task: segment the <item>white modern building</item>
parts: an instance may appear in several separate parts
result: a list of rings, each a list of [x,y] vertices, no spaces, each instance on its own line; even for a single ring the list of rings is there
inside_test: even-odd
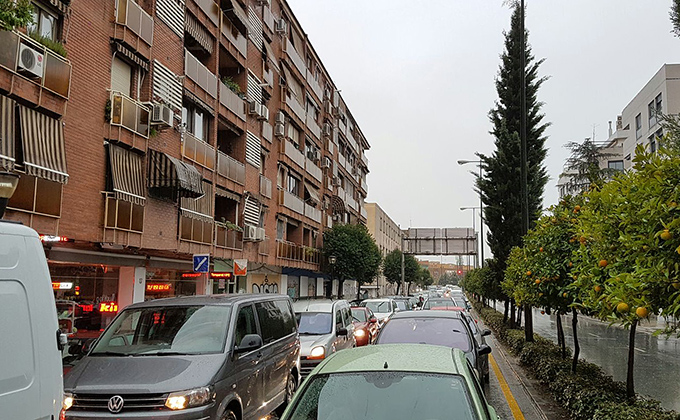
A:
[[[367,212],[367,226],[369,230],[380,250],[383,257],[395,249],[402,249],[402,244],[401,237],[402,233],[399,227],[377,203],[367,203],[364,204]],[[361,286],[369,291],[369,296],[373,297],[391,295],[396,292],[396,287],[388,283],[381,273],[376,281],[369,285]]]

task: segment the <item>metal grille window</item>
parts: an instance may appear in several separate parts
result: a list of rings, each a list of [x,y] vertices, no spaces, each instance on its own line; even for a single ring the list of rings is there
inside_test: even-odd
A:
[[[185,0],[157,0],[156,5],[156,13],[160,20],[167,24],[169,28],[179,36],[183,37],[184,28]]]
[[[250,25],[249,36],[252,41],[258,50],[262,51],[264,39],[263,34],[263,25],[257,14],[253,8],[249,6],[248,10],[249,20]]]
[[[257,168],[259,168],[261,164],[261,139],[252,133],[248,131],[246,141],[246,161]]]
[[[260,203],[253,198],[248,195],[245,200],[244,209],[244,220],[245,224],[254,226],[261,227],[261,207]]]
[[[257,103],[262,103],[262,89],[260,85],[263,84],[259,80],[250,73],[248,73],[247,82],[247,95],[248,99]]]
[[[154,99],[159,100],[164,103],[170,105],[175,111],[179,111],[182,107],[182,86],[177,75],[172,72],[157,60],[154,60],[153,66],[152,89]]]

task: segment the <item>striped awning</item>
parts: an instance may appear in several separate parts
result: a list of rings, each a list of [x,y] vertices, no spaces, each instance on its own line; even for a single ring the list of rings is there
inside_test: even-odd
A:
[[[15,162],[15,102],[11,99],[5,96],[0,96],[0,170],[11,171],[13,170]]]
[[[201,23],[199,23],[195,17],[188,13],[185,13],[185,32],[189,34],[194,40],[210,54],[212,54],[213,50],[214,40],[213,38]]]
[[[63,14],[67,13],[70,1],[66,2],[61,0],[49,0],[49,3],[56,8]]]
[[[149,188],[156,189],[173,197],[177,195],[181,197],[197,198],[203,196],[204,192],[202,186],[202,176],[196,168],[164,153],[149,149]]]
[[[142,155],[112,144],[108,144],[107,147],[109,159],[109,177],[110,187],[114,194],[116,199],[130,202],[134,204],[141,205],[145,205],[144,163],[144,159]]]
[[[143,58],[138,55],[132,50],[120,42],[118,41],[111,41],[114,45],[116,52],[123,55],[131,61],[147,72],[149,71],[150,65],[149,61]]]
[[[305,183],[305,188],[310,197],[310,199],[313,203],[318,204],[320,201],[319,193],[316,189],[306,182]]]
[[[249,24],[249,19],[246,13],[236,0],[231,0],[225,3],[230,3],[232,5],[226,4],[223,10],[232,23],[234,24],[243,35],[247,36],[250,29]]]
[[[218,186],[215,190],[215,194],[218,196],[223,197],[240,203],[241,197],[239,194],[228,191]]]
[[[213,214],[214,202],[213,185],[203,180],[202,187],[205,194],[201,197],[194,199],[185,197],[181,198],[180,207],[182,215],[186,217],[210,222],[214,222]]]
[[[47,116],[24,106],[20,106],[20,127],[25,170],[28,175],[66,184],[68,180],[64,141],[63,127],[61,121]]]

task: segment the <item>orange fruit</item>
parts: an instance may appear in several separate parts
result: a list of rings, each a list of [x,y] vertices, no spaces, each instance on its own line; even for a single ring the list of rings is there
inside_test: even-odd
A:
[[[564,292],[566,293],[563,293],[563,296],[564,298],[568,297],[568,293]]]
[[[526,275],[529,276],[533,275],[532,274],[532,272],[531,271],[527,271]]]
[[[573,263],[571,262],[569,262],[568,265],[570,268],[573,267]]]
[[[579,240],[581,244],[585,244],[586,240],[587,239],[583,236],[582,235],[579,239]]]
[[[647,308],[643,307],[638,307],[636,310],[636,315],[640,318],[646,318],[649,314],[649,312]]]
[[[665,229],[660,235],[661,239],[665,240],[666,241],[671,239],[672,237],[672,235],[668,229]]]
[[[539,252],[543,252],[544,250],[543,246],[542,248],[541,246],[539,249]]]
[[[581,207],[580,205],[576,205],[574,208],[575,213],[576,212],[580,211]]]
[[[536,283],[537,285],[541,283],[541,280],[540,279],[536,279],[535,281],[535,285]]]
[[[570,238],[572,239],[569,239],[569,243],[574,243],[575,242],[574,238]]]
[[[620,313],[627,313],[629,310],[629,305],[624,302],[621,302],[617,305],[616,310]]]
[[[596,285],[594,288],[595,291],[599,293],[600,292],[602,291],[602,287],[600,285]]]
[[[603,268],[607,266],[608,265],[608,261],[604,259],[599,261],[599,266]]]

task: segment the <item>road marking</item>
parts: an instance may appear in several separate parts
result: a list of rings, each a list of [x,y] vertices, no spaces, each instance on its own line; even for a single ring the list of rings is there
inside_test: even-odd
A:
[[[493,355],[489,354],[489,361],[491,365],[493,370],[497,377],[500,384],[501,389],[512,413],[515,420],[526,420],[522,413],[510,389],[508,384],[503,375]]]

